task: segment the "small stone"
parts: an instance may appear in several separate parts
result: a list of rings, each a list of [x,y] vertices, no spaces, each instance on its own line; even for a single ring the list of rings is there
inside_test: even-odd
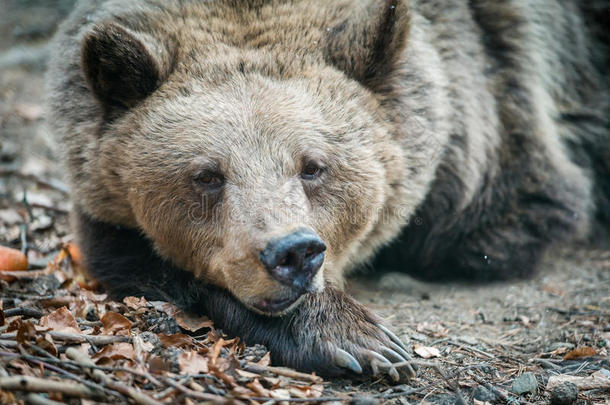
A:
[[[537,391],[538,383],[534,375],[530,372],[526,372],[514,380],[511,387],[511,392],[515,393],[520,395],[526,393],[531,393],[533,394]]]
[[[575,402],[577,398],[578,394],[578,389],[576,385],[572,383],[568,382],[564,382],[553,389],[551,393],[551,404],[556,405],[569,405]]]
[[[485,387],[481,386],[477,386],[479,387],[476,387],[473,393],[473,397],[478,400],[484,402],[494,402],[496,399],[496,395]]]
[[[378,399],[371,396],[361,396],[363,397],[355,398],[350,400],[349,405],[377,405],[380,403]]]

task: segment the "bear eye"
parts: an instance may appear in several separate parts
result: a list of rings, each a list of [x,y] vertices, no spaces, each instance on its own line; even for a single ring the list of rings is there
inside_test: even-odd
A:
[[[324,169],[321,164],[311,161],[304,165],[301,175],[301,178],[305,180],[313,180],[319,177],[322,173]]]
[[[204,171],[196,176],[195,180],[197,184],[206,189],[211,191],[216,190],[220,188],[224,185],[225,181],[223,176],[219,173],[211,171]]]

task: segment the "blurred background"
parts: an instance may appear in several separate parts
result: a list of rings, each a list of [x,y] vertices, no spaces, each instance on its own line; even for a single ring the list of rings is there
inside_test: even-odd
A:
[[[68,188],[61,179],[61,168],[54,156],[55,145],[44,124],[44,71],[49,49],[48,45],[58,25],[75,4],[74,0],[0,0],[0,244],[25,250],[27,245],[30,262],[42,266],[46,257],[55,253],[64,238],[69,237],[66,215],[70,208],[67,197]]]

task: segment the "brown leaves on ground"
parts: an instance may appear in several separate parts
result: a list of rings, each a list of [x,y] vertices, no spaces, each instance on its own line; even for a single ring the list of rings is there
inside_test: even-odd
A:
[[[169,302],[149,302],[140,297],[127,297],[121,302],[109,301],[106,295],[92,292],[83,272],[79,250],[71,244],[61,249],[55,258],[42,270],[0,272],[5,274],[0,303],[0,326],[4,331],[0,340],[0,371],[5,370],[8,377],[0,377],[0,396],[14,402],[24,399],[23,388],[14,392],[3,391],[1,387],[10,385],[12,376],[28,376],[34,378],[27,383],[41,384],[48,380],[59,384],[50,397],[58,401],[69,401],[77,385],[78,396],[104,402],[173,403],[189,404],[207,400],[214,402],[261,403],[268,399],[319,398],[325,389],[311,376],[269,367],[269,353],[261,347],[248,348],[237,339],[229,339],[216,330],[208,318],[186,313]],[[41,295],[36,290],[40,284],[56,286]],[[99,388],[94,394],[87,384],[98,384]],[[258,367],[254,372],[245,370],[250,364]]]
[[[40,325],[44,328],[58,332],[62,332],[78,334],[82,333],[72,313],[64,306],[52,312],[48,315],[44,316],[40,319]]]
[[[564,360],[568,360],[579,359],[579,358],[595,356],[597,352],[593,347],[583,346],[584,347],[579,347],[565,354],[564,359]]]

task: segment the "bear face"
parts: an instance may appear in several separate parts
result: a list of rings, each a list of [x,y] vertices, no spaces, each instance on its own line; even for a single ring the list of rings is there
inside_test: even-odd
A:
[[[242,74],[233,75],[217,87],[201,81],[187,83],[186,95],[170,99],[165,96],[163,87],[147,101],[112,124],[108,131],[112,136],[101,139],[102,165],[116,171],[116,188],[120,189],[138,225],[153,242],[161,254],[202,279],[227,288],[244,303],[253,308],[260,308],[259,302],[293,297],[293,291],[274,280],[263,266],[259,257],[271,239],[288,235],[300,229],[306,229],[319,236],[326,245],[324,264],[307,289],[320,290],[325,271],[332,280],[334,268],[343,266],[350,258],[350,247],[363,238],[377,220],[384,203],[385,170],[373,142],[362,142],[372,133],[379,139],[377,120],[363,112],[362,104],[370,101],[353,99],[353,93],[331,83],[337,79],[326,71],[327,75],[313,74],[306,78],[282,81]],[[324,102],[331,94],[320,94],[320,87],[340,98],[352,97],[351,103],[338,107]]]
[[[250,309],[272,315],[282,314],[294,307],[305,292],[319,291],[327,280],[340,284],[343,271],[356,256],[360,244],[378,223],[385,208],[389,166],[402,166],[402,155],[374,94],[330,65],[322,53],[295,59],[283,48],[238,51],[224,44],[199,43],[197,52],[189,46],[190,59],[175,41],[163,44],[149,35],[136,33],[113,22],[97,26],[85,37],[81,59],[89,86],[105,111],[106,123],[99,138],[99,165],[104,184],[112,194],[119,222],[137,227],[152,241],[159,254],[205,281],[227,289]],[[297,255],[290,245],[284,263],[270,265],[266,256],[270,243],[304,232],[315,240]],[[196,53],[206,57],[193,58]]]

